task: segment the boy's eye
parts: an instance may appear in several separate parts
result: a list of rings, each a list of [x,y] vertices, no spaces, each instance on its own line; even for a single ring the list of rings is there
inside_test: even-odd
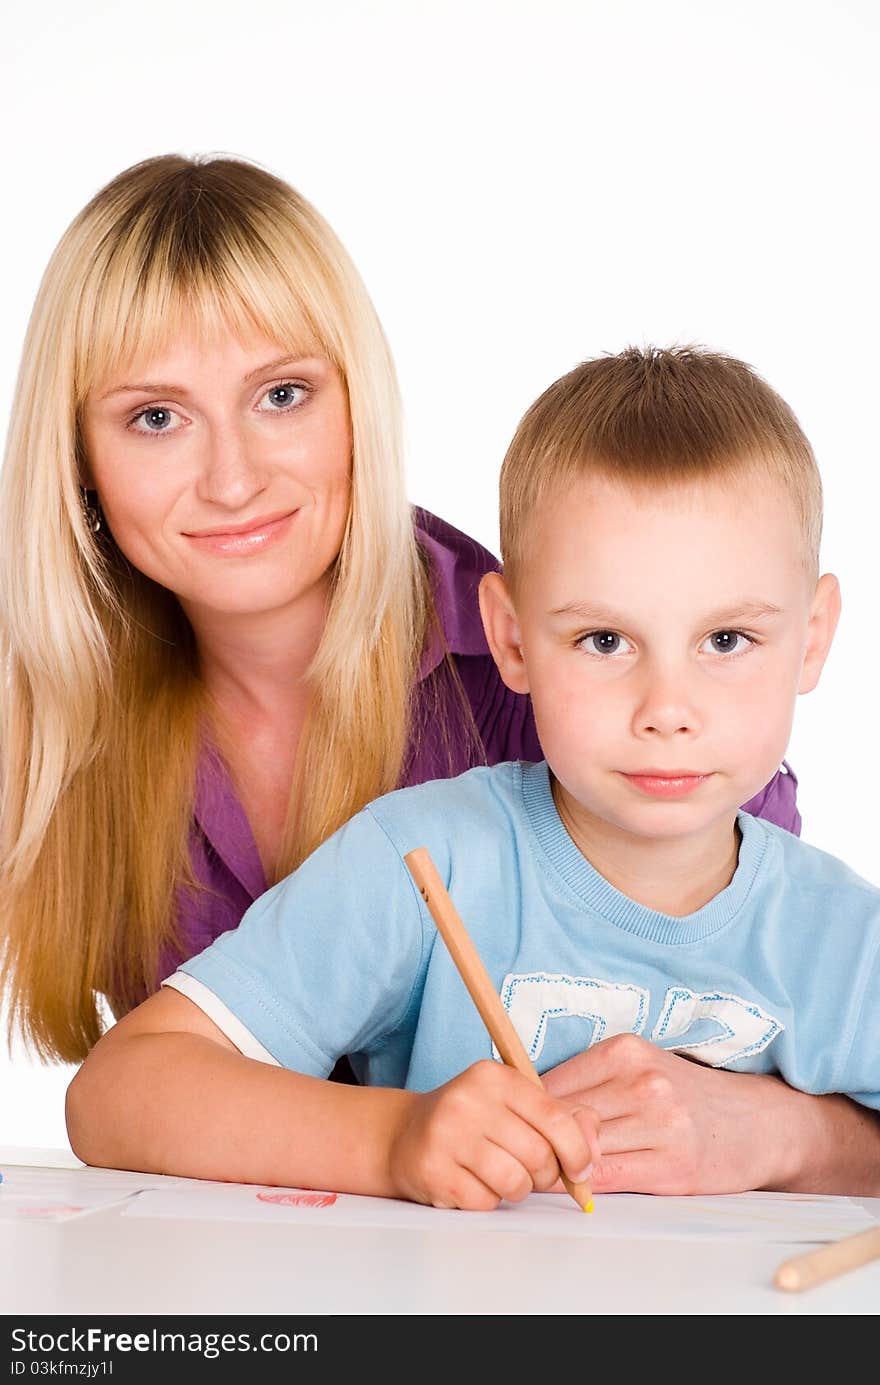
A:
[[[744,652],[745,648],[754,642],[741,631],[729,630],[715,631],[704,640],[701,650],[705,652],[723,654]]]
[[[151,406],[136,413],[129,426],[138,432],[157,434],[175,431],[181,426],[180,416],[170,409],[162,406]]]
[[[605,630],[591,632],[581,637],[577,642],[579,647],[592,654],[605,655],[612,655],[630,652],[631,647],[629,643],[622,635],[614,631]]]
[[[257,409],[262,412],[282,412],[290,410],[302,403],[308,392],[306,385],[293,382],[284,382],[273,386],[264,393],[257,405]]]

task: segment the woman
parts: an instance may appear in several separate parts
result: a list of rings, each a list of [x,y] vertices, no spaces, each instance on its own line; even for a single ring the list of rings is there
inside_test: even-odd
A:
[[[63,236],[40,287],[27,338],[2,477],[0,628],[7,679],[2,708],[2,925],[10,1014],[43,1056],[78,1062],[100,1036],[100,996],[119,1017],[178,965],[239,919],[250,903],[370,799],[398,785],[458,772],[477,762],[541,757],[528,702],[505,689],[488,654],[477,611],[476,586],[493,559],[479,545],[406,501],[400,450],[400,415],[393,365],[371,302],[341,244],[313,208],[285,183],[246,162],[167,156],[136,165],[100,191]],[[782,772],[749,807],[797,831],[794,776]],[[830,1107],[803,1119],[805,1140],[820,1119],[835,1133],[850,1112]]]
[[[96,997],[105,994],[117,1016],[150,991],[178,960],[237,922],[248,903],[372,797],[400,783],[458,771],[480,759],[539,754],[528,705],[503,689],[483,641],[474,592],[491,557],[464,536],[406,504],[396,383],[384,336],[357,273],[329,228],[292,189],[248,163],[167,157],[128,170],[98,194],[65,234],[45,275],[30,325],[3,475],[2,636],[11,681],[3,703],[3,910],[13,1011],[40,1052],[74,1062],[83,1056],[101,1032]]]

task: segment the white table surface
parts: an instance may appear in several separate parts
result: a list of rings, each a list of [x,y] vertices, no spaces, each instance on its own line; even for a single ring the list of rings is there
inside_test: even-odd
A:
[[[773,1288],[772,1277],[781,1260],[812,1247],[740,1240],[606,1239],[600,1242],[529,1234],[363,1227],[320,1227],[123,1216],[119,1205],[64,1222],[0,1222],[0,1299],[4,1314],[450,1314],[779,1315],[876,1314],[880,1309],[880,1260],[801,1293],[787,1294]],[[0,1148],[2,1164],[78,1166],[67,1152]],[[879,1221],[880,1199],[857,1199]]]

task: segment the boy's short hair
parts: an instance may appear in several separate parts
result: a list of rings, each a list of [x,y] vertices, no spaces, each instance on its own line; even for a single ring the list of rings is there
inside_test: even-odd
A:
[[[822,486],[813,451],[791,409],[749,365],[727,355],[692,346],[628,348],[618,354],[586,360],[548,387],[524,414],[507,451],[500,476],[500,543],[506,581],[515,587],[534,512],[541,502],[575,480],[590,475],[637,486],[666,486],[753,473],[759,487],[762,477],[779,479],[790,493],[802,525],[806,571],[817,578],[822,520]]]

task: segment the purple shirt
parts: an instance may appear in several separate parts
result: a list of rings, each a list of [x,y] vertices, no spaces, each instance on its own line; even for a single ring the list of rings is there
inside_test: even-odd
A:
[[[400,784],[408,785],[457,774],[477,764],[517,760],[537,761],[543,758],[528,696],[511,692],[502,681],[490,653],[483,630],[477,599],[479,581],[486,572],[500,570],[497,560],[480,544],[426,511],[414,509],[415,534],[429,561],[436,608],[450,654],[473,719],[472,727],[444,655],[439,632],[429,640],[420,666],[413,731]],[[205,751],[198,768],[191,851],[195,877],[206,889],[179,892],[180,950],[167,948],[160,961],[159,980],[170,974],[184,960],[205,948],[221,933],[236,926],[247,909],[268,886],[253,835],[224,764],[216,754]],[[760,793],[744,805],[745,810],[799,834],[802,823],[796,805],[796,778],[786,764]]]

